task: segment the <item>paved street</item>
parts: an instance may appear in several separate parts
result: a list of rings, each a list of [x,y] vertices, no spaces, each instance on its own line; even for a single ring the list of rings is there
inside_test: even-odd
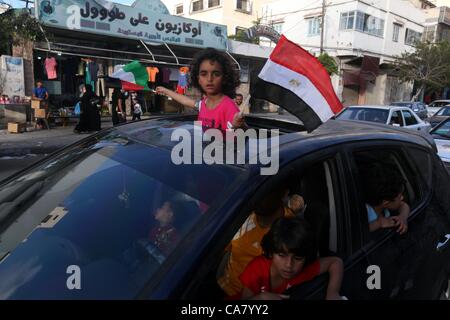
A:
[[[58,126],[53,127],[49,130],[35,129],[30,124],[25,133],[17,134],[10,133],[5,129],[0,130],[0,181],[12,174],[28,166],[41,159],[47,155],[63,147],[85,138],[88,134],[75,134],[73,131],[74,125],[63,127]],[[112,126],[111,117],[104,117],[102,120],[102,128],[108,128]]]

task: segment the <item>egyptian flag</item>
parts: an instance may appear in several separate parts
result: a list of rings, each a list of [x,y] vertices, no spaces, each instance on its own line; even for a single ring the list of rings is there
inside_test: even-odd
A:
[[[288,40],[284,35],[280,39],[258,77],[256,84],[252,93],[253,97],[267,100],[282,107],[300,119],[304,124],[305,128],[309,133],[344,108],[335,93],[331,83],[329,74],[319,61],[311,54],[296,44]]]
[[[116,66],[114,73],[110,76],[121,80],[122,88],[127,91],[133,91],[150,90],[148,86],[148,74],[146,69],[139,61],[134,61],[128,64]]]

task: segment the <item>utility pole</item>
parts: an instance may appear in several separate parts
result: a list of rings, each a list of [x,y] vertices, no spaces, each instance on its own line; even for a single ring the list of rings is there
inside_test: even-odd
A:
[[[320,54],[324,53],[323,52],[323,48],[324,32],[324,30],[325,15],[326,9],[326,0],[323,0],[322,3],[322,8],[321,25],[320,42]]]

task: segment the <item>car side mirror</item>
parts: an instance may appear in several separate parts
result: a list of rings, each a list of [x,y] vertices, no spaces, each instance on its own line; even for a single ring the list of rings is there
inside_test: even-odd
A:
[[[392,126],[396,127],[400,127],[400,124],[396,123],[392,123]]]

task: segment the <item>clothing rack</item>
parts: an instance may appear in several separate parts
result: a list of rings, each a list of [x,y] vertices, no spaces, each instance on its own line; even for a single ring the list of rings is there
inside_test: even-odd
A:
[[[158,63],[170,65],[185,66],[188,64],[186,63],[180,63],[180,60],[190,61],[193,59],[191,58],[177,57],[169,47],[165,44],[167,48],[172,55],[153,54],[146,44],[142,41],[141,41],[148,53],[140,53],[109,49],[92,47],[79,45],[61,43],[53,42],[47,42],[48,50],[51,50],[64,53],[63,51],[67,53],[69,50],[62,49],[59,47],[64,47],[81,49],[85,49],[95,51],[118,53],[137,56],[151,56],[151,63]],[[172,63],[164,61],[160,61],[156,59],[158,57],[162,58],[175,59],[177,63]],[[116,60],[120,60],[133,61],[133,59],[113,59]],[[45,49],[42,47],[36,46],[36,49]],[[144,58],[140,60],[145,60]],[[86,54],[83,55],[86,56]]]
[[[147,44],[143,41],[139,40],[144,47],[148,53],[141,53],[131,52],[119,50],[100,48],[90,47],[86,46],[53,42],[49,42],[47,39],[48,52],[65,54],[69,55],[68,50],[51,48],[51,46],[64,47],[83,49],[116,53],[121,53],[129,55],[142,56],[151,56],[151,60],[143,59],[142,58],[136,59],[118,58],[114,58],[103,56],[96,56],[83,54],[79,54],[71,53],[71,55],[86,56],[90,56],[105,59],[113,60],[132,61],[137,60],[148,63],[152,63],[176,66],[189,66],[188,62],[192,61],[192,58],[178,57],[173,51],[167,43],[163,42],[165,46],[171,54],[171,56],[167,55],[155,54],[152,53]],[[236,59],[226,49],[225,53],[233,60],[236,65],[239,72],[241,69],[240,65]],[[175,59],[175,63],[163,61],[156,60],[157,57]],[[43,47],[34,47],[38,50],[45,51]],[[188,63],[181,63],[180,60],[184,60]]]
[[[144,63],[157,64],[162,64],[170,66],[172,65],[175,66],[189,66],[189,64],[172,63],[168,62],[154,60],[140,59],[117,58],[115,58],[104,56],[95,55],[87,54],[81,54],[63,51],[61,51],[36,47],[33,49],[40,51],[52,53],[59,55],[66,55],[84,57],[88,56],[93,58],[110,60],[121,61],[135,61],[137,60]]]

